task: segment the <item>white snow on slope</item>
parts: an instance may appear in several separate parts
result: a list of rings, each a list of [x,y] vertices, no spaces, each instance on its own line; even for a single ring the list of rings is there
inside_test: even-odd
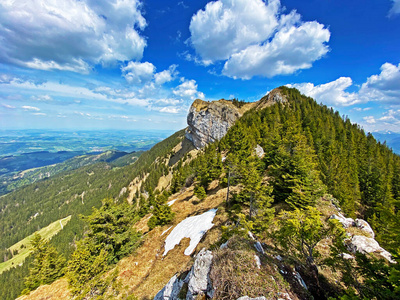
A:
[[[177,199],[174,199],[172,200],[167,203],[169,205],[167,206],[172,206],[175,202]]]
[[[170,226],[169,228],[162,232],[163,233],[159,236],[162,236],[172,228],[174,226]]]
[[[208,230],[214,226],[212,222],[216,214],[217,209],[212,209],[200,215],[189,217],[179,223],[171,232],[168,236],[165,241],[165,250],[163,256],[164,256],[177,245],[178,245],[183,238],[190,238],[190,242],[189,246],[185,249],[184,254],[189,255],[193,252],[203,236]]]

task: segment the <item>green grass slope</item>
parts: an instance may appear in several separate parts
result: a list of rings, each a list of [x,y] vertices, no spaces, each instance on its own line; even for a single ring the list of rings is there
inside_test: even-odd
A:
[[[58,220],[52,223],[46,227],[25,238],[8,248],[11,253],[15,253],[12,258],[6,261],[7,262],[0,263],[0,274],[9,269],[15,266],[20,266],[25,260],[27,256],[29,256],[32,251],[30,247],[30,242],[34,234],[40,234],[44,239],[49,240],[55,235],[62,230],[65,225],[71,220],[71,216]]]

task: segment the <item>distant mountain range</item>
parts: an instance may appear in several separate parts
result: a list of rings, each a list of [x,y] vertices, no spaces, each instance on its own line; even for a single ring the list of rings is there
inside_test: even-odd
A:
[[[382,143],[384,143],[386,141],[387,146],[393,150],[396,154],[400,154],[400,133],[394,133],[389,131],[387,132],[376,132],[372,133],[375,138]]]
[[[38,130],[0,130],[0,157],[5,156],[14,156],[19,154],[46,151],[50,152],[71,151],[80,151],[85,153],[94,152],[102,152],[108,150],[116,150],[126,152],[130,152],[150,149],[156,143],[171,135],[173,131],[143,131],[121,130],[103,130],[81,131],[60,131]]]
[[[26,130],[8,130],[0,132],[0,196],[23,186],[54,175],[64,171],[69,171],[98,162],[112,162],[116,165],[129,165],[139,156],[141,152],[149,149],[156,143],[169,136],[171,132],[166,131],[63,131]]]

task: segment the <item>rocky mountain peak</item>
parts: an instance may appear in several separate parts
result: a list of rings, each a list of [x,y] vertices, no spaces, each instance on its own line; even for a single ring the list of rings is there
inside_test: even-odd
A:
[[[245,110],[237,108],[231,101],[221,100],[209,102],[198,99],[193,102],[187,117],[188,128],[186,133],[186,137],[193,142],[194,146],[199,149],[202,148],[208,144],[220,139],[225,135],[228,130],[235,122],[239,118],[240,118]]]
[[[280,103],[286,103],[287,101],[286,97],[282,94],[280,89],[276,88],[258,101],[252,103],[248,103],[240,107],[235,106],[232,101],[222,99],[217,101],[213,101],[209,102],[198,99],[195,100],[190,108],[187,118],[188,128],[186,134],[186,138],[190,140],[196,148],[200,149],[204,147],[208,144],[221,139],[227,132],[230,127],[247,111],[252,108],[261,109],[279,102]]]
[[[266,95],[256,102],[255,107],[257,109],[262,109],[276,103],[286,103],[288,102],[287,98],[282,92],[280,88],[275,88]]]

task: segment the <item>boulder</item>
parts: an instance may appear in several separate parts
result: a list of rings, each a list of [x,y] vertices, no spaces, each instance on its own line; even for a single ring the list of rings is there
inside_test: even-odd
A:
[[[342,253],[337,256],[341,257],[346,260],[354,259],[355,257],[347,253]]]
[[[227,249],[228,247],[229,240],[224,243],[220,245],[220,249]]]
[[[203,248],[197,255],[194,264],[191,269],[187,277],[188,286],[188,290],[186,298],[188,300],[196,299],[196,295],[203,295],[207,294],[211,298],[213,294],[213,291],[209,276],[210,271],[213,257],[212,252]]]
[[[277,294],[278,298],[278,300],[292,300],[289,294],[287,293],[278,292]]]
[[[260,242],[257,241],[254,245],[254,246],[259,253],[265,254],[265,252]]]
[[[265,155],[264,149],[259,145],[257,143],[257,145],[254,150],[256,155],[257,155],[258,158],[262,159]]]
[[[343,226],[344,228],[348,228],[354,226],[355,221],[351,218],[347,218],[345,217],[340,213],[336,214],[338,215],[334,214],[329,218],[331,219],[335,219],[339,221]]]
[[[369,223],[362,219],[356,219],[355,222],[355,226],[359,228],[365,232],[369,234],[373,239],[375,236],[374,232],[369,224]]]
[[[347,241],[347,246],[349,250],[350,251],[354,253],[359,252],[364,254],[369,253],[376,253],[378,254],[392,263],[396,263],[395,262],[392,258],[390,253],[381,247],[377,241],[372,238],[365,237],[365,236],[356,235],[351,238],[351,239]]]
[[[296,270],[295,272],[294,270],[293,275],[295,278],[304,289],[308,290],[308,288],[306,284],[299,273]]]
[[[254,257],[258,270],[259,269],[261,268],[261,261],[258,255],[255,254]]]
[[[181,289],[184,283],[184,281],[179,279],[177,275],[174,275],[164,287],[162,290],[160,290],[154,298],[154,300],[174,300],[178,299],[178,296]]]

